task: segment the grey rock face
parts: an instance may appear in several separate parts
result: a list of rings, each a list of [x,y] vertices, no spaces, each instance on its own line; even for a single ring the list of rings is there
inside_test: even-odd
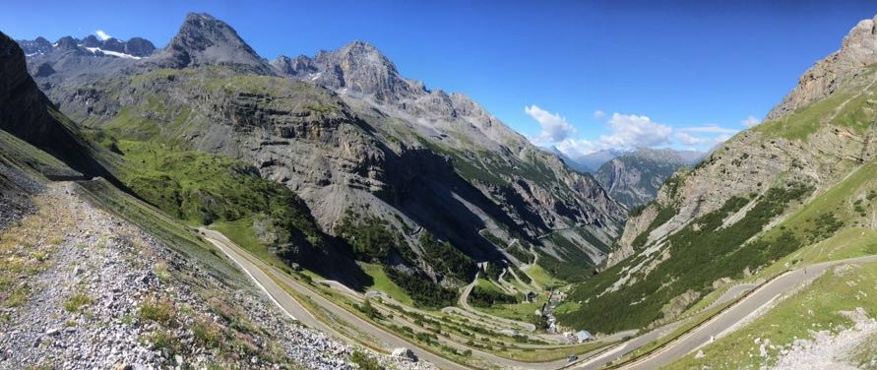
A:
[[[629,209],[645,204],[654,199],[661,185],[674,173],[681,168],[695,165],[704,154],[693,152],[682,152],[669,149],[658,150],[650,149],[639,149],[632,152],[623,154],[603,164],[594,174],[595,179],[607,190],[612,198],[623,204]]]
[[[52,43],[43,37],[39,37],[34,40],[22,40],[18,41],[20,46],[23,50],[26,55],[31,55],[41,53],[46,53],[52,50]]]
[[[90,35],[83,39],[81,45],[85,47],[100,47],[104,44],[94,35]]]
[[[271,64],[280,74],[297,77],[313,75],[319,71],[319,69],[313,60],[303,55],[301,55],[293,59],[283,55],[278,57],[278,58],[271,62]]]
[[[69,36],[65,36],[58,40],[56,44],[59,50],[79,50],[78,46],[79,42],[78,40],[74,38]]]
[[[109,38],[103,42],[101,47],[103,50],[112,51],[116,52],[123,53],[125,49],[124,43],[115,38]]]
[[[420,82],[404,78],[390,60],[372,45],[361,41],[355,41],[336,51],[322,51],[313,58],[302,56],[292,59],[282,56],[271,64],[284,75],[331,89],[337,93],[355,110],[366,116],[372,115],[368,111],[379,111],[375,127],[384,127],[391,120],[409,122],[410,130],[434,144],[467,154],[454,159],[460,162],[469,161],[477,168],[490,161],[499,167],[521,168],[536,162],[559,180],[562,186],[553,187],[524,176],[508,177],[508,185],[484,184],[476,185],[481,191],[502,204],[507,204],[510,212],[524,224],[532,223],[531,236],[543,233],[555,227],[562,228],[572,224],[599,223],[606,226],[614,224],[624,216],[615,203],[607,198],[592,177],[573,172],[555,156],[544,152],[531,145],[528,140],[510,129],[479,105],[461,93],[447,93],[441,90],[429,90]],[[403,140],[408,146],[419,147],[422,143]],[[485,158],[473,153],[490,153],[492,158]]]
[[[772,109],[767,116],[767,120],[774,120],[827,96],[836,91],[841,79],[855,74],[866,66],[877,62],[877,15],[875,18],[862,20],[853,28],[843,40],[841,49],[818,62],[801,76],[797,85],[783,100],[780,104]]]
[[[376,48],[372,45],[361,41],[355,41],[336,51],[320,51],[313,60],[302,55],[293,60],[282,56],[272,63],[284,75],[306,79],[334,90],[339,90],[343,89],[348,92],[368,96],[380,102],[390,102],[419,96],[426,92],[422,85],[416,82],[407,80],[400,76],[394,64]]]
[[[127,54],[136,56],[141,57],[146,57],[151,55],[155,52],[156,48],[152,42],[143,38],[137,37],[133,37],[124,44],[124,48],[123,52]]]
[[[239,36],[235,30],[225,23],[207,14],[200,13],[190,13],[186,18],[178,33],[170,42],[166,48],[153,58],[153,63],[163,67],[182,68],[203,65],[223,65],[232,66],[243,72],[268,75],[274,74],[273,68],[264,60]]]

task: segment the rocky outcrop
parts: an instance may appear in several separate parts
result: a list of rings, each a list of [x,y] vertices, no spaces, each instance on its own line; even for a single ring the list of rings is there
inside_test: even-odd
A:
[[[780,104],[772,109],[767,116],[767,120],[775,120],[807,105],[834,93],[842,83],[843,79],[849,78],[862,71],[864,67],[877,62],[877,17],[860,21],[848,34],[843,40],[841,49],[818,62],[801,76],[797,85],[783,100]]]
[[[418,90],[417,84],[404,79],[399,75],[395,65],[372,45],[361,41],[355,41],[334,52],[319,52],[314,60],[316,64],[323,67],[320,75],[315,81],[335,90],[345,88],[351,91],[373,96],[377,101],[394,101],[413,96]]]
[[[182,68],[209,65],[221,65],[230,66],[241,72],[269,75],[274,74],[273,68],[263,59],[240,37],[235,30],[223,22],[203,13],[190,13],[177,33],[163,50],[153,57],[151,63],[166,68]]]

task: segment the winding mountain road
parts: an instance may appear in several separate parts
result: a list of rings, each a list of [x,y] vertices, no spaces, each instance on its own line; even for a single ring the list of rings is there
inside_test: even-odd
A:
[[[458,301],[458,306],[464,310],[475,314],[476,318],[480,316],[483,317],[489,315],[477,310],[468,303],[468,298],[474,288],[477,284],[480,273],[479,272],[470,284],[465,287]],[[534,332],[536,330],[536,326],[531,323],[522,322],[494,316],[491,316],[491,319],[500,322],[509,326],[515,328],[530,332]]]
[[[232,242],[219,232],[200,227],[203,236],[246,272],[252,279],[283,311],[297,319],[304,324],[351,343],[356,343],[336,330],[316,318],[278,284],[277,280],[310,299],[333,315],[372,337],[374,341],[372,345],[379,348],[388,349],[403,347],[411,349],[418,358],[431,363],[443,369],[467,369],[467,367],[425,350],[390,332],[384,330],[350,312],[318,294],[271,266],[257,259]],[[549,370],[561,368],[567,364],[566,360],[538,363],[530,363],[510,360],[472,348],[473,357],[502,368]],[[462,348],[457,344],[452,342],[452,346]]]
[[[466,367],[415,346],[404,339],[356,316],[301,284],[253,257],[218,232],[202,228],[204,236],[247,273],[251,278],[284,312],[309,326],[347,341],[352,341],[333,328],[317,319],[278,284],[275,279],[313,300],[318,305],[372,337],[377,342],[372,344],[382,348],[406,347],[413,350],[418,357],[445,369],[465,369]],[[648,356],[613,368],[626,369],[656,369],[692,352],[714,340],[733,331],[752,314],[785,294],[789,293],[819,277],[830,268],[838,265],[877,261],[877,255],[815,264],[785,273],[753,290],[745,297],[708,321]],[[549,369],[567,368],[572,369],[597,369],[622,356],[636,350],[670,332],[680,325],[681,321],[666,325],[609,348],[580,355],[581,360],[574,364],[568,364],[563,360],[540,363],[527,363],[510,360],[479,351],[473,351],[473,355],[501,367],[510,368]],[[735,294],[744,294],[752,286],[740,286],[720,297],[720,301],[733,299]],[[474,284],[466,287],[470,291]]]
[[[830,268],[840,265],[877,261],[877,256],[867,256],[842,260],[825,262],[811,265],[787,272],[751,291],[748,295],[713,318],[652,354],[648,356],[616,368],[621,369],[656,369],[666,365],[700,348],[714,340],[734,331],[754,313],[784,295],[792,292],[817,278]],[[651,341],[642,342],[640,338],[647,336],[656,339],[662,335],[654,335],[650,332],[633,340],[638,345],[621,344],[619,349],[607,357],[584,362],[572,368],[577,369],[595,369],[603,366],[613,359],[633,351]],[[672,328],[665,327],[658,329],[668,333]],[[674,322],[674,328],[679,324]]]
[[[317,319],[284,290],[263,268],[269,267],[260,261],[246,257],[246,252],[229,240],[222,234],[213,230],[201,228],[205,238],[218,248],[248,274],[260,288],[286,312],[308,326],[346,341],[351,342],[346,336]],[[443,369],[467,369],[465,367],[414,346],[403,339],[380,329],[316,294],[310,294],[310,298],[344,320],[367,332],[381,342],[372,344],[385,349],[400,347],[411,348],[418,358],[432,363]],[[292,279],[287,279],[282,282],[300,292],[308,292],[307,288]]]

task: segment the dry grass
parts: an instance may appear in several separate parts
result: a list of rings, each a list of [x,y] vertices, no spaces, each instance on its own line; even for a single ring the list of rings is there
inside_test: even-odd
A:
[[[32,276],[46,269],[49,260],[56,247],[63,242],[65,234],[73,230],[77,223],[75,217],[68,207],[58,207],[59,201],[56,196],[44,192],[33,199],[37,209],[35,213],[27,216],[15,223],[0,232],[0,307],[12,307],[19,306],[25,303],[30,295],[30,287],[26,284],[27,278]]]
[[[153,321],[167,327],[176,327],[176,308],[173,303],[166,299],[161,299],[152,297],[142,302],[139,311],[139,316],[142,321]]]
[[[93,303],[93,299],[90,298],[87,294],[80,292],[71,295],[66,301],[64,306],[65,310],[72,313],[81,311],[80,309]]]

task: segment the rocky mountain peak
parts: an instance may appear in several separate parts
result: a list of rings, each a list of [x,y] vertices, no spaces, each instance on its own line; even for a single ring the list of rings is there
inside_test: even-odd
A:
[[[54,45],[46,39],[42,37],[32,40],[16,40],[27,56],[30,57],[41,54],[49,54],[55,50],[66,51],[72,51],[81,56],[91,56],[138,59],[151,56],[156,49],[153,43],[140,37],[134,37],[127,41],[112,38],[102,40],[93,35],[88,35],[81,40],[67,35],[58,40]]]
[[[70,36],[66,36],[59,39],[56,44],[58,49],[63,50],[78,50],[78,41],[74,38]]]
[[[843,41],[840,49],[818,62],[801,76],[797,85],[783,100],[780,104],[769,112],[767,119],[772,121],[831,94],[836,90],[839,80],[853,75],[862,68],[877,62],[877,15],[872,19],[864,19],[852,28]]]
[[[272,69],[238,34],[233,28],[224,22],[204,13],[189,13],[178,32],[156,59],[156,63],[164,67],[182,68],[200,65],[226,65],[235,67],[243,72],[247,72],[267,75],[274,74]]]
[[[131,55],[138,56],[148,56],[155,52],[156,48],[152,42],[143,38],[139,37],[133,37],[126,42],[124,46],[124,53]]]
[[[280,56],[270,63],[270,64],[282,74],[296,77],[305,76],[318,72],[318,68],[315,64],[313,60],[304,55],[300,55],[294,59],[284,55],[280,55]]]
[[[392,73],[399,74],[393,62],[379,51],[376,47],[369,43],[357,40],[344,46],[335,53],[341,60],[353,64],[352,67],[368,67],[386,69],[388,73]]]
[[[235,30],[225,23],[205,13],[189,13],[177,34],[171,41],[167,48],[174,48],[187,49],[193,51],[201,51],[205,50],[209,47],[220,44],[228,44],[250,48],[238,35]]]
[[[51,51],[53,47],[51,42],[43,37],[38,37],[34,40],[22,40],[18,41],[19,45],[23,50],[26,55],[32,55],[42,53],[46,53]]]
[[[359,93],[374,97],[376,101],[386,102],[397,101],[403,98],[410,98],[415,96],[418,88],[415,84],[402,78],[399,74],[395,65],[374,46],[362,41],[355,41],[335,51],[320,51],[313,61],[320,72],[313,77],[313,81],[333,89],[344,89],[348,92]]]
[[[82,40],[81,45],[85,47],[100,47],[102,44],[100,40],[95,36],[94,35],[90,35],[88,36]]]

